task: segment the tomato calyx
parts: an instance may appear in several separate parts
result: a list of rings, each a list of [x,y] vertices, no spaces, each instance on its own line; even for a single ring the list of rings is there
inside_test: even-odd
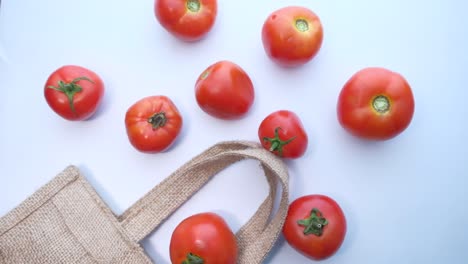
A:
[[[186,4],[186,8],[191,12],[195,13],[199,11],[201,7],[200,1],[198,0],[187,0]]]
[[[65,83],[64,81],[60,80],[58,82],[58,86],[48,86],[47,88],[53,89],[63,93],[67,96],[72,112],[76,115],[76,113],[74,105],[74,98],[75,94],[82,91],[82,87],[76,83],[80,82],[78,81],[85,80],[94,83],[93,81],[86,77],[82,76],[74,79],[69,83]]]
[[[303,233],[304,235],[308,235],[313,234],[317,236],[321,236],[323,234],[323,230],[324,226],[328,224],[328,223],[327,219],[323,217],[322,213],[316,208],[313,208],[309,217],[305,219],[299,220],[297,222],[299,225],[305,227]]]
[[[184,264],[204,264],[204,260],[200,257],[192,253],[188,253],[187,256],[187,258],[181,263]]]
[[[152,125],[153,130],[162,127],[166,124],[167,120],[167,118],[164,112],[159,112],[154,114],[150,117],[149,117],[147,121]]]
[[[384,114],[388,112],[390,110],[390,106],[391,106],[389,98],[383,95],[379,95],[375,97],[374,97],[372,101],[372,106],[375,111],[380,114]]]
[[[298,19],[296,19],[295,24],[296,29],[300,31],[301,32],[305,32],[309,30],[309,25],[307,21],[307,20],[300,18]]]
[[[276,127],[278,128],[275,128],[275,133],[273,138],[264,137],[263,140],[266,141],[270,142],[271,146],[270,145],[269,151],[277,151],[280,156],[282,156],[283,152],[283,147],[288,144],[296,138],[295,136],[292,137],[284,141],[279,138],[279,130],[283,128],[279,127]]]

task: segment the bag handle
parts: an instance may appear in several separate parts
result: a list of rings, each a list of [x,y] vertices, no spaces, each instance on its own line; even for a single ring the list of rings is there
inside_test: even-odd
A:
[[[236,234],[239,250],[239,256],[238,263],[261,263],[273,246],[281,231],[287,213],[289,192],[288,187],[288,173],[287,168],[283,161],[257,144],[250,142],[231,141],[219,143],[195,157],[173,173],[150,191],[122,214],[118,219],[129,236],[135,241],[140,241],[150,233],[215,175],[222,170],[236,162],[246,159],[254,159],[260,162],[270,187],[269,194],[252,217]],[[269,221],[273,211],[273,207],[277,193],[278,183],[281,184],[282,189],[279,207],[275,215]]]

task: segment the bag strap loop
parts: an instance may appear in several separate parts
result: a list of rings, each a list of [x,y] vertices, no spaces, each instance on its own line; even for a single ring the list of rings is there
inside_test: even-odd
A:
[[[187,200],[200,189],[214,176],[220,171],[241,160],[248,159],[258,160],[262,167],[270,187],[269,194],[248,222],[236,233],[239,249],[239,258],[238,263],[261,263],[273,246],[281,231],[288,210],[288,169],[282,160],[255,143],[242,141],[229,141],[219,143],[208,149],[185,164],[156,186],[121,215],[119,219],[123,227],[134,241],[140,241],[149,234]],[[282,191],[278,210],[270,220],[273,210],[278,188],[278,182],[281,186]]]

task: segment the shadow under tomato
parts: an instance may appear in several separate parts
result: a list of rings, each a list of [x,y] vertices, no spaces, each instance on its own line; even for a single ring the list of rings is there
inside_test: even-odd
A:
[[[393,144],[398,138],[398,136],[390,139],[384,140],[379,140],[367,139],[356,136],[352,134],[340,125],[338,124],[336,127],[336,137],[340,140],[349,144],[353,145],[352,148],[364,148],[360,150],[367,151],[365,150],[372,151],[377,151],[378,149],[382,149],[389,145]]]

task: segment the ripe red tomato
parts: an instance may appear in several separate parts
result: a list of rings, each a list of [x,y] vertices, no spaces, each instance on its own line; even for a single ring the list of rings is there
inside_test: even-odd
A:
[[[304,255],[315,260],[321,260],[330,257],[340,248],[345,237],[347,227],[344,213],[338,204],[330,197],[323,195],[306,195],[295,200],[290,204],[283,229],[283,234],[287,242],[295,249]]]
[[[52,109],[56,113],[65,119],[74,121],[79,120],[84,120],[90,118],[96,111],[101,102],[104,92],[104,86],[103,82],[99,76],[91,70],[78,66],[70,65],[66,65],[53,72],[48,78],[45,84],[44,93],[45,98],[48,104]]]
[[[274,61],[280,65],[290,67],[302,65],[308,62],[314,58],[320,49],[323,41],[323,30],[321,22],[318,16],[313,12],[305,7],[289,6],[278,10],[269,15],[264,23],[262,31],[262,38],[264,49],[268,56]]]
[[[301,121],[295,113],[287,110],[281,110],[272,113],[265,118],[261,123],[258,130],[258,137],[264,148],[281,157],[288,158],[300,158],[305,152],[308,145],[308,138]]]
[[[247,73],[239,66],[229,61],[220,61],[208,67],[199,77],[195,85],[195,93],[197,102],[203,111],[215,117],[223,119],[238,119],[242,117],[248,112],[252,105],[255,97],[253,84]]]
[[[170,259],[173,264],[188,263],[196,264],[197,263],[204,263],[208,264],[212,263],[237,264],[238,252],[237,239],[223,218],[216,214],[212,213],[200,213],[189,217],[184,220],[177,226],[173,232],[170,243]]]
[[[169,32],[175,36],[185,41],[196,41],[201,39],[210,31],[214,24],[217,13],[217,0],[155,0],[155,15],[160,24]]]
[[[182,128],[183,120],[177,108],[171,100],[165,96],[149,96],[138,101],[127,110],[125,118],[126,130],[129,139],[132,145],[138,150],[142,152],[151,153],[163,152],[171,146],[178,136]]]
[[[383,68],[366,68],[359,71],[349,79],[342,89],[338,99],[337,110],[338,118],[340,123],[347,131],[356,136],[367,139],[380,140],[385,140],[393,138],[405,130],[409,125],[412,119],[414,111],[414,101],[411,89],[407,81],[399,74]]]

